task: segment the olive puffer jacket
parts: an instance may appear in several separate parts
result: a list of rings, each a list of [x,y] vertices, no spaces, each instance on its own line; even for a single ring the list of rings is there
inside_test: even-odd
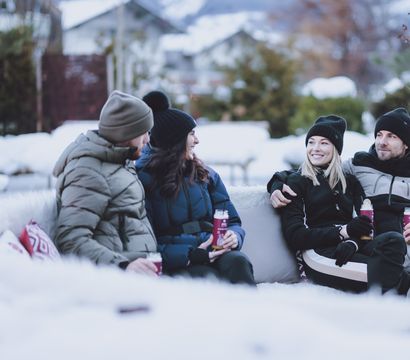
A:
[[[57,203],[58,215],[56,236],[55,241],[58,248],[63,254],[72,254],[88,258],[98,264],[117,264],[145,256],[147,251],[156,251],[156,240],[145,211],[145,195],[143,187],[138,178],[134,164],[129,160],[130,148],[117,147],[98,135],[97,131],[89,131],[85,134],[80,135],[62,154],[56,164],[53,172],[57,178]]]

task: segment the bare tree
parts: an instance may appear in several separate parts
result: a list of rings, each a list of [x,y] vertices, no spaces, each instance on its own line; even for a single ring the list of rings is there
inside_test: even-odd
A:
[[[284,14],[274,14],[273,19],[279,22],[281,17],[285,18],[295,37],[295,44],[303,56],[307,77],[344,75],[351,77],[356,83],[360,90],[366,91],[371,83],[383,80],[382,69],[375,64],[374,59],[378,57],[384,57],[396,47],[397,37],[393,32],[398,30],[393,28],[388,8],[395,0],[301,0],[294,3],[291,10]]]
[[[42,24],[36,23],[36,18],[39,14],[48,15],[49,20],[48,24],[48,35],[46,43],[46,52],[51,53],[62,53],[62,36],[61,13],[57,6],[57,0],[14,0],[14,10],[16,14],[18,14],[22,22],[26,25],[35,27]],[[34,39],[35,41],[39,39]]]

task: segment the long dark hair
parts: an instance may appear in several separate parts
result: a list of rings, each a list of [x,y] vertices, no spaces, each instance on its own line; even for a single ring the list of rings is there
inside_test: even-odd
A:
[[[153,182],[150,191],[156,188],[159,188],[160,194],[165,197],[169,198],[177,195],[180,190],[185,177],[188,177],[190,183],[197,181],[208,183],[209,179],[208,177],[209,173],[202,161],[194,155],[192,160],[186,160],[186,147],[187,137],[174,146],[168,149],[153,148],[152,151],[151,157],[145,168],[153,177]]]

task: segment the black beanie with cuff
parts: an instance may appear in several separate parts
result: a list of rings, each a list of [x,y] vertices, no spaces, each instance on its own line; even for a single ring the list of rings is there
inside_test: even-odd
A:
[[[335,147],[339,154],[341,154],[343,147],[343,139],[344,133],[346,129],[346,120],[340,116],[334,115],[329,115],[325,116],[322,116],[317,119],[314,124],[309,130],[306,136],[305,145],[307,145],[309,138],[313,136],[322,136],[328,139]]]
[[[196,121],[188,114],[180,110],[171,107],[168,97],[162,91],[151,91],[142,98],[145,103],[152,109],[154,118],[154,126],[151,131],[151,145],[163,149],[167,149],[173,147],[187,137],[188,135],[197,125]]]
[[[398,136],[410,149],[410,116],[406,109],[401,107],[386,113],[378,118],[375,128],[374,135],[376,137],[378,132],[382,130],[388,131]]]

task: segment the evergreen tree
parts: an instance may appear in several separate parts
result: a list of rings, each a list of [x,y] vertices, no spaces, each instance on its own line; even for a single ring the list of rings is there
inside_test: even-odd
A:
[[[35,131],[35,118],[36,114],[35,101],[36,88],[35,87],[35,74],[32,60],[33,46],[31,28],[22,26],[5,32],[0,32],[0,121],[1,127],[0,132],[3,136],[8,133],[15,134],[33,132]]]
[[[295,110],[297,103],[297,97],[294,91],[296,64],[287,57],[280,53],[269,48],[265,45],[260,44],[252,54],[246,51],[246,55],[237,61],[235,66],[225,69],[227,84],[231,89],[231,98],[228,105],[233,120],[268,120],[270,131],[272,137],[281,137],[289,134],[289,128],[288,123]]]

